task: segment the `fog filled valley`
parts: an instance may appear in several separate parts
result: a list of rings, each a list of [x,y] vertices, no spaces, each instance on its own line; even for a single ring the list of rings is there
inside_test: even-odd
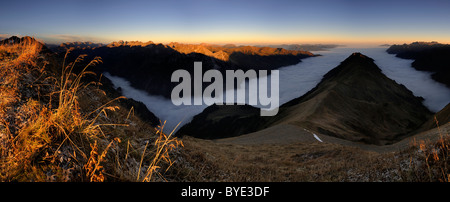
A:
[[[0,41],[0,141],[0,181],[9,181],[235,181],[449,181],[448,152],[450,124],[450,88],[446,86],[447,46],[439,44],[437,49],[422,51],[438,43],[416,43],[393,46],[395,53],[389,54],[386,47],[358,48],[319,45],[320,51],[293,50],[271,47],[175,43],[163,44],[121,41],[105,45],[87,42],[67,43],[49,47],[33,38],[14,36]],[[170,81],[172,72],[182,68],[187,74],[204,73],[211,70],[223,74],[227,71],[244,70],[279,71],[279,110],[275,116],[261,116],[260,109],[268,107],[260,101],[250,106],[250,98],[260,97],[257,90],[248,90],[251,80],[240,83],[238,88],[223,92],[223,99],[202,97],[214,102],[224,102],[227,94],[245,92],[245,98],[234,100],[241,105],[174,105],[169,93],[178,84]],[[435,61],[441,61],[436,68],[429,66],[430,56]],[[256,79],[272,81],[273,73]],[[202,72],[193,68],[198,61],[202,62]],[[266,86],[272,83],[257,83]]]
[[[43,183],[14,183],[16,182],[152,182],[148,183],[115,183],[107,186],[109,191],[138,196],[143,193],[170,201],[213,199],[284,201],[282,196],[288,198],[312,198],[334,191],[333,199],[365,196],[385,198],[396,193],[403,198],[423,193],[426,198],[448,192],[450,170],[450,0],[382,0],[378,1],[332,0],[271,0],[199,0],[177,1],[141,0],[123,1],[23,1],[2,1],[0,8],[0,184],[6,184],[4,192],[23,190],[27,193]],[[409,183],[404,188],[415,194],[406,194],[388,184],[359,183],[349,186],[338,183],[306,183],[302,182],[448,182],[444,183]],[[84,183],[76,183],[85,197],[89,191],[98,193],[97,189]],[[70,190],[61,183],[56,183],[47,190]],[[28,189],[22,189],[18,184],[27,184]],[[130,188],[130,193],[117,184]],[[390,183],[400,187],[404,183]],[[107,183],[91,183],[102,186]],[[349,190],[359,194],[348,194]]]
[[[413,60],[399,58],[392,54],[388,54],[385,48],[351,48],[341,47],[323,51],[312,52],[321,56],[302,59],[303,61],[297,64],[280,68],[280,74],[279,93],[280,105],[303,95],[317,85],[325,74],[332,69],[337,66],[346,58],[354,52],[360,52],[369,57],[373,58],[384,74],[398,83],[405,85],[415,96],[424,97],[423,103],[431,112],[436,112],[442,109],[449,103],[450,97],[450,89],[444,85],[433,80],[430,72],[420,71],[411,68],[411,64]],[[104,76],[110,78],[116,88],[120,87],[124,96],[143,102],[147,107],[151,111],[162,120],[167,120],[166,128],[170,132],[179,123],[181,123],[177,130],[183,125],[191,121],[192,117],[203,111],[208,106],[204,104],[200,106],[196,105],[187,105],[175,106],[170,99],[164,98],[163,96],[151,95],[144,91],[132,87],[126,79],[111,75],[105,71]],[[245,86],[243,83],[238,90],[243,90],[244,85],[247,98],[245,101],[235,99],[237,103],[248,103],[248,95],[255,96],[255,92],[248,91],[248,79]]]

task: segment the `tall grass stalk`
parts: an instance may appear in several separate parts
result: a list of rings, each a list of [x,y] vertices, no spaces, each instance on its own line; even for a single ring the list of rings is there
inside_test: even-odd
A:
[[[145,173],[144,178],[140,179],[141,168],[142,166],[142,161],[149,142],[147,142],[142,155],[140,164],[138,172],[137,181],[147,182],[151,181],[153,176],[156,174],[163,179],[165,179],[158,170],[162,161],[169,164],[165,170],[166,171],[174,164],[170,157],[170,152],[180,146],[184,146],[182,142],[176,138],[173,138],[172,135],[181,122],[177,124],[177,126],[173,129],[169,135],[166,135],[163,131],[166,121],[160,124],[157,128],[156,134],[158,135],[154,143],[155,149],[152,159]]]

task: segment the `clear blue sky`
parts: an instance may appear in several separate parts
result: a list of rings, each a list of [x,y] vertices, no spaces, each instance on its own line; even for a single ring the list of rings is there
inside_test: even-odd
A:
[[[450,0],[412,0],[406,1],[384,0],[371,1],[341,0],[311,0],[307,1],[295,0],[291,1],[275,0],[209,0],[117,1],[88,1],[84,0],[58,1],[35,0],[29,1],[15,0],[2,2],[0,8],[0,37],[15,35],[30,35],[50,43],[59,43],[65,41],[89,41],[106,43],[119,40],[135,40],[167,43],[173,41],[189,43],[248,43],[252,44],[285,43],[346,43],[353,44],[407,43],[415,41],[435,41],[450,43]]]

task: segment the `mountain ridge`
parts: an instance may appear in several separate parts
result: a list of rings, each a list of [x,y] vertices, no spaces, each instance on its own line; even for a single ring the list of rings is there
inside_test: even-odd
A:
[[[390,46],[386,51],[390,54],[395,54],[397,57],[407,59],[414,59],[411,65],[415,70],[432,72],[431,78],[438,82],[445,84],[450,89],[450,44],[443,44],[436,42],[414,42],[410,44],[396,45]]]
[[[298,126],[322,134],[357,142],[380,145],[393,143],[407,136],[421,125],[431,116],[431,112],[422,104],[422,99],[414,96],[410,90],[385,76],[377,66],[373,63],[373,59],[359,53],[354,53],[338,66],[327,73],[319,84],[304,95],[280,106],[279,114],[273,117],[260,117],[240,123],[242,127],[252,127],[248,125],[256,120],[261,124],[256,131],[282,124],[288,124]],[[181,127],[179,134],[192,135],[196,136],[196,131],[187,131]],[[214,117],[214,113],[198,115],[200,117]],[[201,134],[216,133],[202,130]],[[247,114],[240,117],[250,117],[255,114]],[[187,124],[186,128],[195,128],[195,126]],[[216,112],[225,111],[227,109],[220,109]],[[243,134],[233,134],[232,137]],[[195,116],[192,123],[196,123]],[[230,106],[218,106],[224,108]],[[227,133],[225,130],[219,133]],[[238,127],[234,124],[233,128]]]
[[[194,62],[201,61],[203,73],[209,70],[215,69],[223,72],[227,70],[235,70],[239,69],[246,71],[251,69],[258,70],[270,70],[299,63],[303,58],[315,56],[311,53],[302,51],[289,51],[282,49],[250,47],[237,47],[229,48],[213,45],[198,45],[174,43],[167,45],[150,42],[144,43],[122,41],[108,45],[89,49],[87,48],[82,49],[76,48],[68,55],[69,59],[73,59],[82,54],[87,54],[87,60],[95,56],[99,56],[103,59],[103,63],[98,65],[95,70],[99,74],[104,72],[108,72],[114,76],[118,76],[127,79],[131,84],[135,88],[143,90],[152,95],[160,95],[170,99],[171,95],[171,90],[178,84],[171,82],[171,76],[173,72],[179,69],[187,70],[192,75],[194,71]],[[203,89],[209,84],[204,83]],[[59,54],[65,54],[65,51]]]

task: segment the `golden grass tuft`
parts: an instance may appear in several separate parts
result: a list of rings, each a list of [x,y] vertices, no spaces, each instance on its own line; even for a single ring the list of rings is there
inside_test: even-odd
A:
[[[153,153],[154,156],[142,179],[140,177],[140,172],[143,159],[145,155],[145,152],[148,146],[148,142],[147,142],[143,152],[136,181],[149,182],[151,181],[153,176],[156,174],[160,177],[165,180],[165,179],[158,170],[160,167],[161,160],[168,164],[167,168],[164,170],[166,171],[172,166],[174,162],[170,159],[170,152],[180,146],[184,146],[182,142],[176,138],[171,138],[171,137],[175,130],[179,125],[180,123],[175,127],[169,135],[167,135],[162,132],[164,128],[166,121],[160,124],[157,128],[157,132],[158,138],[154,141],[154,146],[155,151]]]
[[[439,139],[436,141],[420,140],[418,141],[414,140],[410,149],[409,158],[410,156],[409,166],[406,172],[403,173],[403,177],[405,181],[438,182],[450,182],[450,160],[449,156],[450,148],[450,138],[449,134],[443,134],[439,126],[439,123],[435,116],[435,120],[439,133]]]
[[[149,127],[137,118],[130,116],[131,111],[126,111],[113,104],[126,97],[120,97],[106,101],[96,101],[91,97],[103,97],[99,100],[107,100],[105,92],[93,87],[97,82],[82,83],[83,77],[94,73],[86,70],[101,62],[101,58],[96,57],[83,67],[78,74],[74,73],[75,66],[83,61],[86,55],[81,55],[73,62],[66,65],[65,61],[70,50],[64,56],[60,77],[50,76],[43,78],[45,65],[37,69],[40,46],[31,44],[0,45],[0,53],[5,59],[1,61],[0,93],[2,101],[0,105],[0,181],[92,181],[99,182],[107,180],[144,181],[153,181],[154,173],[163,178],[159,170],[163,164],[168,164],[167,169],[173,164],[168,153],[183,143],[170,135],[162,133],[163,124],[159,130],[154,129],[142,130]],[[34,99],[32,95],[40,96],[39,92],[29,92],[35,89],[30,86],[46,86],[47,92],[46,99]],[[150,152],[145,152],[149,143],[153,138],[155,143],[151,146]],[[144,138],[147,142],[143,151],[139,146]],[[28,83],[24,83],[24,77],[30,77]],[[146,168],[146,172],[141,174],[140,168]],[[134,159],[141,158],[140,164]],[[95,107],[87,112],[87,107]],[[130,127],[130,122],[137,126]],[[126,144],[121,139],[127,139]]]
[[[27,173],[32,173],[36,165],[45,162],[50,162],[50,165],[55,162],[60,148],[66,143],[70,144],[74,151],[74,156],[78,155],[87,158],[86,152],[79,148],[79,141],[88,141],[97,137],[101,134],[100,124],[95,124],[97,117],[90,119],[82,115],[77,98],[77,92],[84,89],[92,83],[85,84],[81,83],[81,79],[84,75],[92,73],[85,70],[101,61],[98,57],[86,65],[79,75],[75,75],[72,71],[77,62],[82,61],[84,56],[79,56],[75,62],[63,67],[62,74],[59,82],[53,83],[56,91],[50,92],[50,102],[47,104],[41,104],[36,101],[30,100],[23,106],[32,109],[28,111],[29,117],[26,124],[18,130],[16,134],[10,134],[12,138],[10,141],[12,152],[5,158],[7,166],[3,168],[7,174],[6,178],[13,180],[20,180],[28,178]],[[24,51],[13,63],[13,67],[24,65],[30,65],[34,66],[33,59],[30,52],[36,51],[32,45],[29,51]],[[58,99],[57,106],[52,106],[52,99],[54,94],[58,94]],[[54,170],[57,167],[51,166]],[[100,110],[104,111],[105,107]],[[56,147],[56,150],[51,150]]]

